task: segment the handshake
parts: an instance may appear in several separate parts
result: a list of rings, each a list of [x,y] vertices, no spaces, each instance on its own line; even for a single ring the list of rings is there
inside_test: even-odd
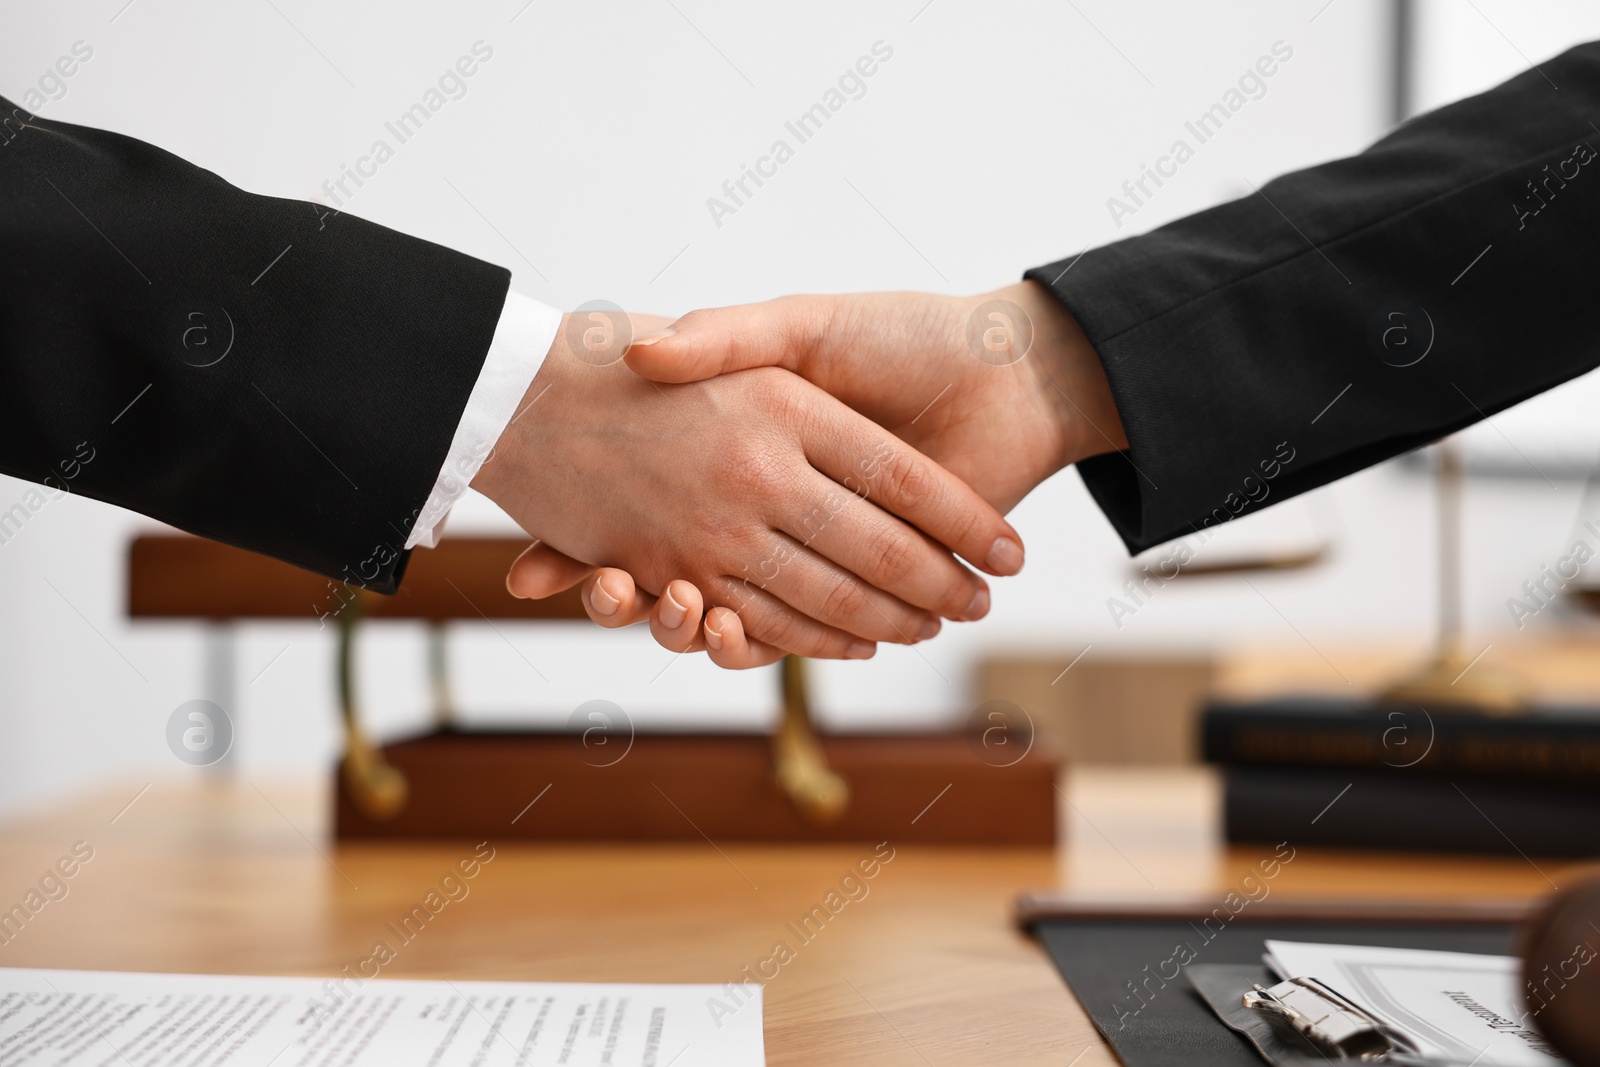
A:
[[[719,666],[736,669],[769,664],[787,653],[826,658],[869,659],[880,641],[912,644],[937,635],[944,620],[976,621],[991,608],[987,575],[1012,576],[1023,568],[1024,546],[1003,515],[1049,475],[1085,457],[1128,447],[1099,359],[1069,312],[1042,285],[1029,281],[973,298],[907,293],[788,297],[761,304],[692,312],[674,322],[631,315],[620,339],[602,315],[569,314],[511,424],[472,483],[537,539],[509,570],[507,587],[516,597],[541,598],[582,583],[582,601],[593,622],[615,628],[648,619],[656,641],[674,652],[705,650]]]

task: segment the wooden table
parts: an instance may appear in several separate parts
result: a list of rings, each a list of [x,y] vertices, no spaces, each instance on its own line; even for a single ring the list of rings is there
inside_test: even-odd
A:
[[[1257,858],[1253,849],[1224,849],[1215,841],[1217,787],[1204,770],[1077,771],[1061,792],[1067,840],[1057,849],[896,848],[894,859],[806,945],[785,925],[809,912],[871,848],[678,845],[559,847],[500,844],[463,899],[447,905],[383,972],[384,977],[727,983],[787,941],[796,955],[766,987],[766,1044],[770,1064],[1104,1064],[1116,1062],[1040,949],[1010,926],[1010,902],[1019,890],[1057,887],[1092,894],[1223,894]],[[471,846],[331,845],[322,792],[274,781],[200,775],[185,782],[133,783],[53,813],[0,826],[0,907],[10,908],[80,839],[95,849],[62,898],[48,904],[0,950],[0,964],[11,966],[332,976],[369,955],[378,942]],[[1275,883],[1275,894],[1474,897],[1532,895],[1571,878],[1573,867],[1537,860],[1416,858],[1303,850]]]

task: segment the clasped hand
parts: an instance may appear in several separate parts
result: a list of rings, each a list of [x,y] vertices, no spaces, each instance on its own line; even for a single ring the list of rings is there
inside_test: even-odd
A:
[[[1022,540],[1002,515],[1045,477],[1084,456],[1126,447],[1102,369],[1072,317],[1042,287],[1024,282],[981,298],[904,294],[785,298],[758,305],[693,312],[669,325],[637,316],[625,361],[600,366],[562,331],[512,423],[474,483],[538,540],[511,568],[507,588],[522,597],[544,597],[582,582],[585,610],[596,623],[613,628],[648,619],[657,642],[674,651],[704,650],[724,668],[759,666],[790,652],[813,657],[868,658],[879,642],[914,643],[938,634],[942,620],[975,621],[990,610],[989,584],[955,557],[992,576],[1015,575],[1023,565]]]

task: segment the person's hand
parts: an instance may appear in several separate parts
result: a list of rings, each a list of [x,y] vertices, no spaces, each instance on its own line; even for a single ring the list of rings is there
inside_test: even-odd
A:
[[[667,328],[638,338],[626,359],[642,375],[666,382],[684,382],[750,367],[779,366],[796,372],[873,419],[962,478],[1001,511],[1007,511],[1044,479],[1080,458],[1128,447],[1099,359],[1071,315],[1041,286],[1027,281],[986,295],[964,298],[915,293],[788,297],[762,304],[691,312]],[[609,615],[588,614],[603,625],[622,625],[649,617],[659,640],[663,633],[662,604],[639,594],[630,574],[612,568],[592,572],[542,545],[520,560],[510,585],[521,596],[545,596],[586,579],[585,604],[598,589]],[[693,611],[677,612],[690,592],[675,585],[675,601],[666,611],[675,648],[700,623]],[[716,612],[705,621],[714,628],[730,622]]]
[[[629,613],[676,579],[684,580],[650,606],[662,620],[656,637],[679,651],[710,642],[713,660],[740,667],[791,651],[810,656],[866,658],[880,641],[913,642],[934,635],[942,618],[975,618],[987,612],[988,585],[954,559],[943,545],[993,574],[1015,573],[1023,555],[1017,533],[967,485],[915,450],[802,379],[772,367],[693,384],[656,384],[618,363],[603,365],[564,327],[512,423],[473,483],[541,541],[534,555],[560,553],[567,568],[615,567],[629,574]],[[604,585],[585,588],[586,608],[604,621],[609,603]],[[701,611],[709,605],[722,625],[701,636]],[[678,607],[694,625],[673,627]],[[522,560],[507,582],[516,592]]]
[[[1079,459],[1128,447],[1102,366],[1074,318],[1042,285],[1024,281],[978,297],[953,297],[919,292],[786,297],[760,304],[693,311],[665,328],[635,339],[625,359],[638,374],[662,382],[689,382],[752,367],[779,366],[799,374],[939,462],[1006,513],[1040,482]]]

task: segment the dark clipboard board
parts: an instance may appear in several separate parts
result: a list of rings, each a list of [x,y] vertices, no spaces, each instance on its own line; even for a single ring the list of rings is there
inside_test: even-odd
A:
[[[1126,1067],[1263,1067],[1263,1061],[1246,1039],[1223,1024],[1183,977],[1178,945],[1188,945],[1195,963],[1260,964],[1264,940],[1270,938],[1513,955],[1519,924],[1531,914],[1534,901],[1441,902],[1264,897],[1230,913],[1220,899],[1158,900],[1099,900],[1063,894],[1027,894],[1016,902],[1016,922],[1040,943],[1088,1015]],[[1269,979],[1264,965],[1260,981]]]

